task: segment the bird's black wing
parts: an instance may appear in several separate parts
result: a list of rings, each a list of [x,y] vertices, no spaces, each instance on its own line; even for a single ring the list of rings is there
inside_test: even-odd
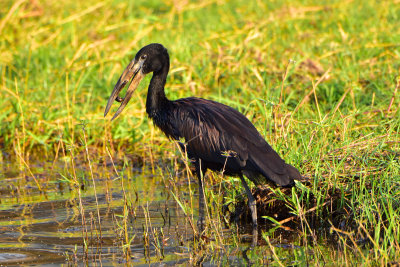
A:
[[[223,154],[229,154],[235,156],[235,160],[230,162],[230,167],[233,172],[246,171],[258,173],[281,185],[287,185],[292,183],[293,179],[300,179],[301,176],[295,168],[285,163],[259,133],[251,122],[242,114],[236,110],[226,105],[216,102],[199,98],[186,98],[177,100],[172,102],[173,107],[170,109],[169,120],[174,133],[168,134],[176,139],[184,137],[186,141],[191,154],[195,157],[211,163],[226,164],[226,158]],[[298,175],[300,177],[290,177]]]

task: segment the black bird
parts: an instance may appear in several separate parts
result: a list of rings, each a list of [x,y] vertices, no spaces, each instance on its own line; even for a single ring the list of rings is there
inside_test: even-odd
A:
[[[202,229],[204,214],[204,195],[202,178],[207,169],[218,171],[224,170],[225,175],[239,175],[249,200],[249,206],[252,213],[253,227],[253,244],[257,228],[256,202],[243,176],[244,175],[257,184],[264,184],[269,180],[281,186],[293,186],[293,180],[300,180],[301,176],[298,170],[284,161],[263,138],[252,124],[243,114],[228,106],[214,101],[193,97],[185,98],[172,101],[165,96],[164,88],[170,65],[169,55],[164,45],[153,43],[140,49],[124,71],[116,84],[108,101],[105,111],[104,116],[108,113],[114,101],[122,102],[112,119],[116,118],[122,111],[127,104],[142,78],[147,74],[153,72],[153,76],[149,84],[146,105],[146,110],[153,123],[158,127],[171,139],[178,140],[182,138],[186,141],[185,146],[181,145],[187,152],[188,157],[194,161],[195,171],[199,181],[199,220]],[[124,99],[118,96],[120,91],[130,82]]]

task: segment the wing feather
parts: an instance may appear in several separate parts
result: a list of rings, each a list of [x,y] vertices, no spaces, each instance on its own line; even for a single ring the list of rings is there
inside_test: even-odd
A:
[[[226,163],[226,156],[221,155],[225,152],[236,154],[235,160],[229,162],[228,168],[231,168],[233,173],[237,170],[243,171],[247,169],[253,172],[259,173],[271,180],[281,185],[288,185],[295,177],[290,177],[293,172],[292,170],[287,171],[287,166],[293,167],[285,163],[280,157],[264,139],[251,122],[242,114],[236,110],[223,104],[209,100],[192,97],[173,101],[173,108],[170,114],[175,132],[173,138],[177,139],[184,138],[188,145],[188,147],[194,157],[215,163],[222,164]]]

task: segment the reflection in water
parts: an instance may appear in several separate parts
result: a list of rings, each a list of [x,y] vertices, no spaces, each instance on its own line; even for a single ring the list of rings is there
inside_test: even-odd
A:
[[[170,195],[165,185],[152,176],[132,171],[126,175],[125,188],[121,188],[121,181],[109,173],[104,178],[100,175],[107,172],[98,172],[95,178],[97,194],[97,203],[90,180],[84,180],[87,175],[83,170],[81,174],[82,181],[81,200],[84,213],[84,224],[80,215],[80,204],[78,189],[65,180],[66,175],[61,176],[56,172],[52,173],[58,178],[50,177],[45,190],[41,193],[26,180],[30,177],[19,176],[11,178],[6,175],[12,172],[7,170],[0,173],[1,184],[0,189],[1,196],[0,219],[0,264],[35,263],[65,263],[67,259],[79,262],[86,251],[90,262],[94,261],[124,263],[129,248],[130,260],[138,264],[160,260],[175,262],[186,261],[188,248],[182,246],[183,242],[190,240],[193,236],[193,232],[183,215],[182,211]],[[100,228],[98,222],[97,211],[100,215]],[[43,177],[44,173],[37,173],[38,177]]]

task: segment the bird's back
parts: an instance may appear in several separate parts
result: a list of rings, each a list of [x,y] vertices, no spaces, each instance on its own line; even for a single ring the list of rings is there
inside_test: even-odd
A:
[[[189,157],[200,159],[204,167],[214,170],[224,170],[226,174],[238,175],[243,173],[254,182],[258,184],[265,183],[267,179],[283,186],[292,184],[294,179],[301,179],[301,176],[297,169],[290,165],[285,163],[281,158],[264,139],[250,121],[242,114],[236,110],[226,105],[214,101],[191,97],[169,102],[168,106],[163,113],[163,118],[154,121],[169,138],[177,139],[184,138],[186,142]]]

